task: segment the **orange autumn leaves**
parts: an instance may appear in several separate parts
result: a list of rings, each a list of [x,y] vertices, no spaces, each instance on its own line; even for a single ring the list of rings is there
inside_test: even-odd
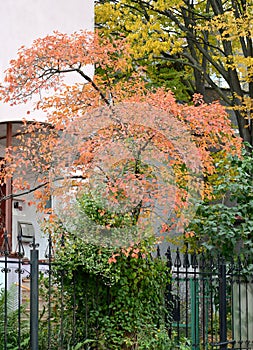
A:
[[[115,40],[111,42],[107,39],[103,39],[104,44],[101,46],[101,40],[97,34],[85,31],[80,31],[69,35],[57,32],[44,38],[39,38],[35,40],[31,48],[21,47],[18,52],[18,58],[10,62],[10,67],[6,72],[5,81],[0,90],[3,101],[15,104],[26,102],[33,94],[39,94],[44,90],[55,91],[61,91],[64,81],[62,75],[75,72],[82,76],[86,76],[86,80],[91,78],[85,73],[85,66],[90,65],[98,65],[104,69],[108,68],[121,69],[122,67],[127,68],[127,50],[124,56],[118,54],[126,47],[124,40]],[[117,60],[111,60],[112,55],[117,56]]]
[[[114,253],[108,260],[108,261],[109,264],[118,262],[117,261],[117,257],[118,257],[122,254],[126,256],[126,257],[130,257],[136,259],[140,258],[141,257],[142,259],[146,258],[146,253],[142,252],[141,251],[139,248],[134,245],[131,246],[127,248],[122,248],[119,253]]]
[[[25,103],[30,97],[37,96],[38,100],[36,108],[45,111],[48,117],[48,123],[27,123],[18,136],[18,144],[5,154],[9,157],[3,161],[2,182],[6,181],[7,175],[15,177],[14,186],[16,191],[34,190],[41,210],[51,192],[50,188],[55,180],[61,178],[70,178],[73,188],[94,177],[94,168],[97,176],[99,166],[105,180],[108,173],[107,164],[125,171],[124,181],[120,181],[110,172],[111,178],[106,183],[108,193],[117,195],[123,193],[124,200],[134,192],[129,190],[128,183],[138,181],[148,196],[144,199],[139,197],[137,185],[135,196],[140,201],[136,203],[131,197],[129,202],[138,204],[142,199],[147,208],[151,198],[162,196],[161,203],[165,203],[166,192],[160,190],[168,176],[168,182],[173,177],[174,201],[179,210],[187,206],[187,186],[194,186],[189,181],[197,156],[200,160],[202,174],[206,177],[216,171],[211,151],[221,151],[224,156],[231,151],[236,152],[240,146],[240,140],[236,138],[225,110],[219,103],[206,104],[196,95],[194,105],[178,104],[171,92],[160,88],[154,91],[146,90],[145,85],[136,72],[127,82],[107,81],[98,77],[93,78],[86,74],[85,66],[91,64],[104,70],[127,71],[129,54],[124,40],[120,39],[114,42],[99,38],[97,34],[93,34],[82,31],[69,36],[59,33],[36,40],[31,48],[20,48],[17,60],[12,60],[6,74],[5,82],[0,89],[1,100],[12,104]],[[68,86],[63,77],[73,72],[83,79],[83,83]],[[157,176],[152,174],[152,170],[158,163],[162,186],[157,184]],[[142,106],[143,110],[138,113],[124,106]],[[208,196],[212,189],[207,184],[201,194]],[[140,154],[146,162],[146,166],[138,162]],[[182,130],[189,136],[189,142],[185,140]],[[173,175],[166,169],[166,165],[172,167]],[[192,144],[198,150],[194,154]],[[148,164],[148,156],[152,160],[152,164]],[[117,150],[123,148],[117,157]],[[48,95],[43,95],[43,91],[48,91]],[[113,110],[110,116],[105,115]],[[187,167],[182,170],[184,163]]]

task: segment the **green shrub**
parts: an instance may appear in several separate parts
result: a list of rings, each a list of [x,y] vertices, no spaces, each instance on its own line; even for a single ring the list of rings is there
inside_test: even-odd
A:
[[[26,312],[26,304],[22,305],[20,309],[18,309],[17,304],[17,287],[13,284],[6,294],[4,289],[0,289],[0,349],[4,349],[6,344],[7,349],[15,350],[19,349],[19,344],[23,350],[29,349],[29,344],[30,340],[29,333],[29,319]],[[23,318],[19,326],[18,317],[19,313],[20,313]],[[5,316],[7,316],[7,321],[6,320]],[[19,336],[19,330],[20,332],[20,339]],[[7,344],[5,343],[7,339]]]
[[[98,350],[106,349],[111,350],[131,350],[135,349],[144,350],[174,350],[176,345],[169,337],[166,328],[169,317],[169,311],[165,304],[165,292],[171,275],[165,260],[158,258],[154,258],[151,254],[154,249],[155,239],[149,232],[142,241],[136,239],[135,242],[129,243],[116,248],[108,245],[106,240],[99,242],[91,238],[97,234],[91,230],[93,224],[103,227],[109,227],[124,234],[129,232],[138,234],[138,228],[136,224],[138,219],[138,211],[133,219],[130,213],[118,214],[103,209],[103,200],[98,196],[97,200],[90,194],[85,193],[79,195],[77,206],[78,214],[73,222],[71,217],[67,219],[71,232],[67,232],[56,222],[47,228],[50,232],[55,243],[55,255],[53,264],[56,270],[53,293],[55,293],[54,302],[55,313],[54,328],[56,334],[55,339],[59,339],[59,324],[63,327],[60,332],[64,337],[64,347]],[[121,242],[131,242],[126,237],[122,237]],[[59,320],[64,315],[64,326]],[[64,234],[64,243],[60,238]],[[64,295],[64,301],[60,297]],[[77,228],[74,233],[73,227]]]
[[[67,297],[68,303],[65,307],[65,312],[71,312],[75,306],[76,318],[76,336],[80,342],[90,339],[90,349],[164,349],[162,342],[167,346],[170,340],[165,329],[167,313],[164,296],[169,274],[165,261],[152,257],[149,253],[150,248],[145,243],[134,245],[126,249],[115,250],[84,244],[81,239],[75,238],[74,242],[70,239],[66,242],[65,247],[58,252],[56,259],[58,269],[68,271],[64,278],[64,291]]]

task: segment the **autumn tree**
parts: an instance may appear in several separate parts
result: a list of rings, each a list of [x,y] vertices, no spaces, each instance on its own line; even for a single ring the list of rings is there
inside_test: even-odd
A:
[[[30,48],[21,47],[17,59],[11,61],[0,90],[1,99],[6,103],[14,104],[25,103],[33,98],[35,111],[46,113],[48,119],[44,122],[24,122],[14,146],[6,150],[6,155],[1,164],[1,184],[12,179],[14,196],[32,192],[38,208],[43,212],[45,201],[53,195],[55,212],[50,209],[48,220],[44,224],[45,231],[52,235],[56,253],[54,264],[61,272],[52,276],[57,287],[57,275],[61,280],[61,289],[64,283],[64,311],[68,316],[66,326],[57,321],[58,310],[62,311],[62,300],[58,295],[58,289],[54,287],[54,329],[50,329],[57,343],[57,329],[64,330],[68,346],[73,342],[78,347],[87,345],[98,348],[108,347],[114,349],[132,349],[142,346],[151,349],[174,349],[176,345],[170,340],[164,319],[167,311],[164,306],[164,294],[167,286],[168,268],[163,260],[151,258],[150,252],[158,238],[173,227],[182,231],[193,213],[195,200],[200,196],[213,196],[209,178],[215,174],[215,154],[226,158],[229,153],[237,153],[241,146],[240,139],[235,136],[225,109],[218,103],[206,104],[199,95],[194,95],[194,105],[179,105],[171,92],[161,88],[147,90],[141,76],[129,69],[131,54],[128,43],[120,37],[118,41],[102,40],[99,35],[80,31],[71,35],[57,33],[35,41]],[[111,75],[109,82],[102,76],[89,76],[86,67],[90,64]],[[114,71],[118,74],[126,74],[128,79],[115,81],[112,76]],[[73,310],[76,310],[74,340],[71,333]],[[72,83],[67,85],[66,81],[71,74]],[[81,78],[78,83],[73,84],[75,77]]]
[[[233,0],[229,1],[217,0],[194,1],[190,0],[148,1],[116,0],[97,0],[96,5],[96,22],[102,36],[113,37],[123,36],[131,46],[131,51],[134,67],[144,67],[143,72],[148,82],[154,78],[150,72],[154,66],[155,74],[159,75],[161,66],[166,67],[168,76],[170,68],[176,64],[181,66],[182,71],[191,72],[191,75],[187,74],[188,86],[192,86],[192,90],[203,95],[207,99],[207,87],[213,89],[217,95],[227,106],[232,107],[236,116],[240,135],[243,139],[251,144],[253,143],[252,109],[253,90],[252,75],[253,46],[252,41],[252,25],[253,7],[251,1],[245,0]]]
[[[211,195],[211,188],[207,181],[202,181],[202,174],[205,180],[215,172],[213,153],[221,153],[223,157],[240,149],[240,140],[235,137],[228,117],[223,107],[217,103],[208,105],[196,94],[195,105],[190,106],[177,104],[172,93],[160,88],[154,91],[147,90],[142,80],[135,72],[128,81],[120,81],[116,84],[109,85],[98,76],[93,78],[86,73],[86,65],[91,64],[104,70],[128,72],[129,46],[121,37],[118,41],[102,40],[99,35],[80,31],[69,36],[59,33],[36,40],[31,48],[22,47],[19,51],[17,59],[11,62],[1,89],[1,97],[4,102],[14,104],[25,103],[31,98],[38,98],[34,108],[47,113],[47,123],[26,123],[18,136],[20,145],[7,149],[0,180],[4,182],[13,176],[13,186],[18,195],[29,192],[34,192],[35,199],[39,200],[39,207],[43,210],[43,202],[51,195],[60,200],[56,203],[62,209],[61,216],[63,220],[74,215],[74,221],[67,222],[68,226],[76,229],[76,221],[80,219],[76,204],[69,210],[74,196],[88,195],[101,201],[102,207],[97,205],[97,215],[100,223],[104,221],[105,230],[110,229],[126,233],[130,226],[140,225],[146,233],[147,225],[156,221],[155,217],[159,217],[158,223],[152,230],[167,230],[179,216],[182,229],[187,218],[188,208],[196,195]],[[83,83],[67,85],[64,80],[69,73],[83,78]],[[106,233],[99,227],[100,233]],[[173,214],[169,213],[172,208]]]

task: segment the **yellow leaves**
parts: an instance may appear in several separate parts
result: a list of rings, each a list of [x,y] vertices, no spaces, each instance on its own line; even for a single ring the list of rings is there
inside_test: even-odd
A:
[[[251,38],[253,35],[253,17],[252,13],[246,11],[241,17],[236,16],[233,10],[226,10],[223,14],[214,16],[208,23],[200,24],[196,26],[196,29],[201,30],[205,30],[215,35],[217,41],[232,41],[234,47],[238,41],[240,37],[247,37]]]
[[[125,0],[121,0],[116,5],[107,3],[103,4],[99,4],[95,7],[96,17],[96,22],[103,25],[99,32],[109,36],[112,33],[123,33],[127,41],[130,45],[130,52],[135,59],[142,59],[145,57],[152,57],[161,55],[161,52],[168,52],[172,50],[173,54],[179,52],[181,49],[181,42],[176,39],[174,40],[175,36],[167,33],[164,29],[168,24],[166,18],[162,15],[162,11],[168,10],[168,2],[164,0],[152,1],[150,5],[144,8],[145,15],[143,15],[143,7],[138,4],[134,4],[130,1]],[[182,1],[176,1],[169,5],[170,6],[179,6]]]
[[[96,22],[99,23],[103,21],[104,22],[110,24],[112,20],[118,18],[121,14],[120,10],[119,5],[115,5],[111,3],[107,2],[106,2],[102,5],[98,3],[96,6]]]
[[[235,96],[239,102],[236,106],[233,107],[234,110],[240,111],[241,115],[248,119],[252,119],[253,117],[253,100],[249,96],[245,96],[241,97],[235,94]]]
[[[252,82],[253,76],[253,69],[252,54],[249,52],[253,35],[253,20],[252,3],[250,6],[247,1],[247,6],[243,7],[239,12],[232,8],[238,5],[232,5],[228,10],[225,5],[222,5],[224,10],[222,14],[214,16],[209,22],[198,23],[195,27],[200,36],[203,31],[207,31],[209,34],[208,40],[212,47],[211,53],[214,61],[219,62],[225,71],[233,70],[237,73],[240,80],[242,90],[248,90],[247,83]]]
[[[170,54],[173,55],[178,54],[182,52],[183,52],[183,45],[185,44],[185,40],[183,39],[177,38],[177,39],[173,41],[173,45],[171,45],[171,47]]]
[[[168,3],[168,0],[158,0],[156,1],[152,1],[152,5],[154,10],[156,10],[163,11],[168,10],[173,7],[176,8],[178,8],[184,4],[184,2],[180,0],[170,0]]]
[[[130,33],[128,34],[127,39],[131,46],[130,51],[135,58],[142,58],[147,55],[152,56],[156,55],[160,55],[162,51],[166,52],[171,49],[171,38],[165,32],[161,31],[160,25],[155,19],[147,23],[143,23],[141,19],[137,19],[136,23],[129,25],[129,29]]]

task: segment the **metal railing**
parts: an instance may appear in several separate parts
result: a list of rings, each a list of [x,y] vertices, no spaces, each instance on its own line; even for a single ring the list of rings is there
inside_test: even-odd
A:
[[[172,308],[172,317],[169,327],[171,332],[175,331],[178,339],[185,337],[190,339],[192,350],[224,349],[245,349],[249,350],[253,349],[253,278],[251,274],[247,273],[247,260],[243,263],[237,256],[235,260],[229,262],[218,256],[214,257],[202,254],[198,255],[186,252],[182,255],[177,248],[173,262],[170,251],[168,248],[167,255],[172,273],[172,279],[167,296],[168,303]]]
[[[167,253],[161,258],[159,247],[156,255],[162,259],[166,259],[171,272],[170,282],[167,287],[165,298],[169,316],[167,320],[167,329],[170,336],[176,337],[179,341],[183,338],[189,338],[192,350],[227,349],[253,350],[253,280],[251,275],[245,273],[245,267],[238,257],[235,261],[227,262],[221,257],[212,257],[202,254],[180,253],[179,249],[172,253],[168,247]],[[75,281],[73,276],[73,290],[71,315],[65,312],[66,295],[65,290],[65,271],[57,269],[52,259],[52,244],[50,238],[48,253],[43,262],[38,260],[38,245],[33,241],[31,245],[30,261],[23,261],[22,241],[18,237],[18,251],[14,254],[10,254],[7,237],[5,233],[4,244],[0,253],[0,276],[2,291],[0,298],[0,349],[27,350],[65,349],[74,348],[77,342],[76,325],[79,321],[76,309]],[[88,323],[84,324],[84,332],[87,338],[89,334]],[[111,286],[105,286],[109,294]],[[58,281],[55,285],[55,276]],[[93,297],[97,300],[98,296]]]

